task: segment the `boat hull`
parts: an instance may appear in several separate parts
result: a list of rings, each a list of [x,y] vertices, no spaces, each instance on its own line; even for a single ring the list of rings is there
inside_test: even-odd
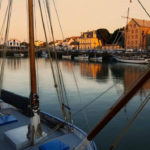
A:
[[[83,61],[88,61],[89,59],[89,57],[87,56],[78,56],[73,58],[76,60]]]
[[[127,63],[141,64],[146,64],[150,63],[150,60],[148,59],[127,59],[118,57],[114,57],[118,62]]]
[[[13,140],[15,139],[19,139],[17,137],[21,134],[26,141],[26,134],[24,133],[20,133],[16,135],[13,131],[12,133],[13,130],[17,131],[22,128],[25,127],[26,131],[28,129],[26,128],[29,122],[30,118],[21,113],[15,108],[10,105],[4,107],[4,110],[2,106],[0,112],[5,110],[6,112],[8,111],[12,113],[10,114],[16,118],[17,118],[17,122],[9,123],[11,124],[6,124],[1,126],[0,134],[2,135],[0,139],[0,144],[1,149],[10,150],[22,149],[24,150],[32,148],[32,150],[38,150],[40,146],[44,143],[50,142],[56,140],[58,140],[62,142],[66,145],[70,147],[70,149],[72,149],[80,144],[81,142],[87,135],[86,133],[74,125],[70,123],[68,123],[61,119],[50,114],[44,112],[40,112],[41,123],[43,131],[47,136],[41,141],[36,144],[33,146],[27,145],[29,146],[25,145],[27,143],[23,143],[23,145],[23,147],[21,146],[22,144],[17,145],[17,142]],[[97,150],[97,148],[94,142],[92,141],[91,141],[84,150]],[[11,135],[7,134],[10,133],[11,133]],[[17,141],[20,143],[20,140]],[[0,104],[3,103],[2,101]]]

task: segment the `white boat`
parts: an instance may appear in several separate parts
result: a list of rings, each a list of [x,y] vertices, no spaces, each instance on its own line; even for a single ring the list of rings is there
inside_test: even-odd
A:
[[[91,56],[90,61],[98,62],[102,62],[102,57],[92,57]]]
[[[71,55],[62,55],[63,60],[64,59],[71,60]]]
[[[44,52],[42,52],[41,55],[41,57],[46,58],[48,57],[48,53]]]
[[[22,53],[14,53],[14,56],[17,57],[24,57],[24,54]]]
[[[84,61],[88,61],[89,60],[89,56],[85,55],[81,55],[74,57],[75,60]]]
[[[119,62],[128,63],[141,64],[146,64],[150,63],[150,59],[146,58],[134,57],[126,57],[114,56],[115,59]]]

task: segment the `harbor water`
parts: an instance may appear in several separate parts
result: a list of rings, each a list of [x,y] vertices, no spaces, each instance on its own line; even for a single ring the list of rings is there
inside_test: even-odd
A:
[[[97,124],[109,110],[114,103],[118,100],[147,69],[148,65],[131,64],[115,63],[102,63],[80,62],[62,60],[59,62],[62,73],[66,89],[70,107],[72,111],[73,116],[74,124],[85,131],[88,132]],[[108,150],[114,141],[132,118],[134,114],[143,101],[145,97],[149,94],[150,90],[150,81],[148,81],[137,93],[132,99],[112,120],[97,136],[94,140],[99,150]],[[50,66],[49,60],[44,58],[38,58],[36,61],[37,75],[37,79],[38,91],[40,102],[40,106],[41,110],[52,114],[62,118],[62,116],[56,92],[54,87],[53,78]],[[130,127],[126,133],[120,141],[116,148],[118,150],[146,150],[150,149],[150,119],[149,115],[150,111],[150,103],[148,103],[140,114]],[[4,73],[3,86],[4,89],[11,91],[24,96],[29,97],[30,93],[29,64],[28,58],[8,58],[6,61]]]

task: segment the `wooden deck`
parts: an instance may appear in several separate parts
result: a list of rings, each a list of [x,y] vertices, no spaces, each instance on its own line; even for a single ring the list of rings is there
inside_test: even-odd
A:
[[[35,145],[24,148],[22,149],[29,150],[38,150],[40,145],[41,145],[44,143],[49,142],[56,139],[60,140],[62,142],[70,147],[70,149],[72,149],[78,145],[83,139],[85,137],[85,133],[81,130],[74,126],[72,126],[73,130],[71,131],[68,130],[65,125],[62,126],[56,130],[56,127],[59,125],[54,126],[54,123],[52,123],[52,126],[47,124],[51,123],[46,121],[51,120],[51,119],[50,115],[48,119],[49,120],[42,122],[42,127],[43,131],[48,135],[46,137],[42,139],[42,141]],[[0,112],[1,113],[9,113],[15,117],[15,118],[19,121],[8,124],[7,124],[0,126],[0,150],[16,150],[16,146],[10,142],[10,141],[6,135],[7,132],[13,129],[19,128],[20,127],[25,126],[29,124],[29,118],[25,116],[21,113],[15,108],[9,108],[8,109],[9,105],[7,105],[3,108],[2,106]],[[85,150],[87,149],[90,150],[96,150],[96,148],[93,141],[92,143],[88,145]],[[58,120],[54,118],[52,118],[52,120],[56,123]],[[47,113],[46,115],[46,119],[48,117]],[[15,138],[15,134],[13,138],[11,137],[13,139]],[[20,133],[15,133],[18,134],[22,134]],[[44,115],[43,113],[42,116]],[[2,104],[1,102],[0,104]],[[43,119],[44,121],[44,118]]]

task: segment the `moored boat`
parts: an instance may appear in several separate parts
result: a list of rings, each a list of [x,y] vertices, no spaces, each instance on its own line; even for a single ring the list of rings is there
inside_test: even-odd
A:
[[[49,148],[52,146],[57,148],[62,144],[64,148],[68,149],[72,149],[78,145],[87,135],[86,133],[77,127],[75,125],[66,123],[65,121],[54,116],[46,113],[44,112],[40,112],[41,123],[43,131],[43,135],[42,140],[38,141],[33,145],[31,145],[31,142],[26,136],[27,131],[28,127],[27,125],[29,121],[29,117],[21,113],[20,113],[19,109],[16,108],[9,105],[5,103],[1,102],[0,104],[1,108],[0,113],[0,124],[1,128],[0,132],[1,136],[0,141],[0,148],[3,150],[11,150],[28,149],[37,150],[39,149],[44,150],[41,148],[45,147],[45,149],[49,143]],[[85,148],[88,150],[97,150],[96,146],[95,146],[94,142],[92,142]]]
[[[71,60],[71,55],[62,55],[63,60],[64,59]]]
[[[24,57],[24,54],[22,53],[14,53],[14,56],[17,57]]]
[[[102,62],[102,57],[92,57],[91,56],[90,61],[98,62]]]
[[[89,60],[89,56],[85,55],[78,55],[80,56],[75,56],[74,58],[75,60],[84,61],[88,61]]]
[[[114,57],[118,62],[129,63],[142,64],[146,64],[150,63],[150,59],[146,58],[136,57],[126,57],[114,56]]]
[[[48,57],[48,53],[44,52],[42,52],[41,55],[41,57],[46,58]]]

